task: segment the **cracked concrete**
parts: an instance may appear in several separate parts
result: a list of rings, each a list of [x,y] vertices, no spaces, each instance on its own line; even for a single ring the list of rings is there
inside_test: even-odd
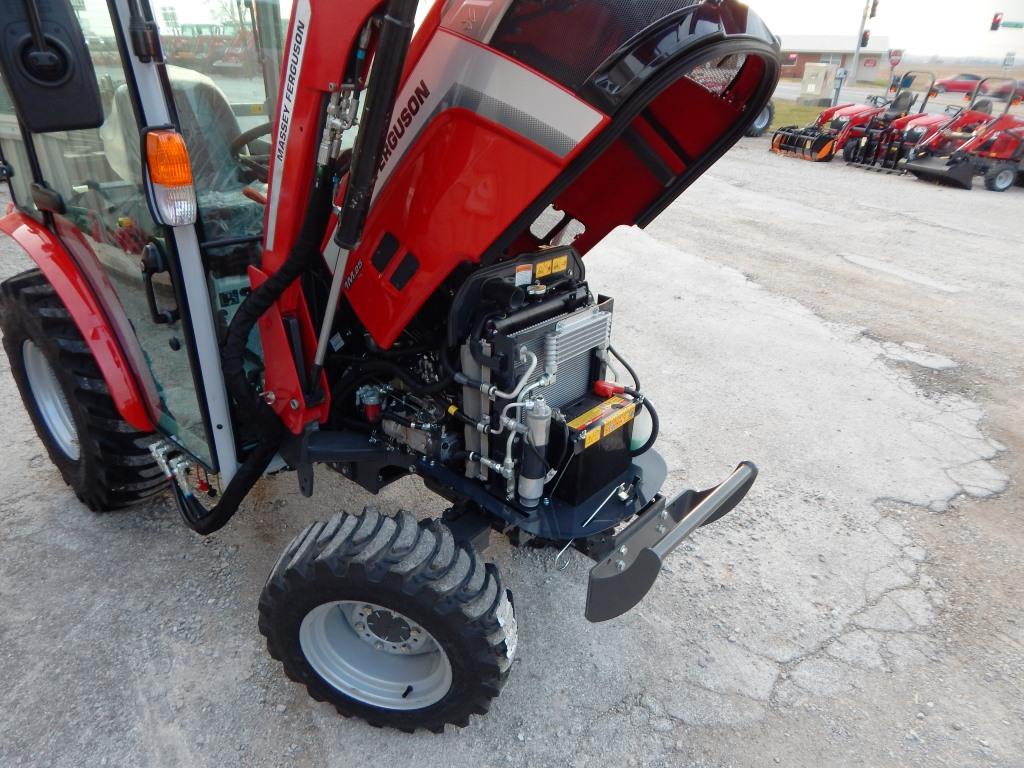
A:
[[[992,435],[993,409],[1006,424],[1007,407],[981,400],[978,381],[1004,377],[1022,362],[1000,358],[993,372],[965,353],[988,344],[961,329],[962,345],[952,344],[927,322],[897,323],[909,310],[887,298],[899,271],[866,270],[837,257],[844,289],[875,288],[863,306],[839,297],[836,279],[780,284],[784,261],[773,237],[789,251],[821,253],[823,237],[851,241],[850,232],[822,233],[820,174],[847,170],[765,160],[764,141],[740,146],[646,233],[619,230],[586,260],[593,287],[616,296],[615,339],[659,409],[671,491],[714,484],[740,459],[754,459],[762,473],[745,503],[723,521],[702,530],[670,556],[661,578],[638,609],[612,622],[592,626],[581,616],[588,563],[576,555],[564,574],[553,569],[553,553],[515,550],[496,540],[489,551],[516,595],[521,649],[510,683],[487,717],[441,736],[382,733],[308,700],[264,653],[252,618],[255,599],[280,550],[304,523],[369,501],[337,476],[319,472],[317,497],[302,500],[287,474],[264,482],[229,528],[202,542],[183,529],[165,500],[124,515],[94,516],[71,499],[43,457],[23,411],[10,407],[0,417],[7,440],[0,469],[0,662],[17,671],[0,691],[0,765],[99,765],[348,765],[369,753],[394,765],[650,766],[1017,765],[1024,763],[1020,670],[1022,627],[991,607],[1020,605],[1009,526],[966,522],[965,515],[1016,497],[1008,468],[1016,450],[1015,432]],[[444,507],[410,479],[389,489],[375,503],[435,515]],[[940,277],[967,303],[979,278],[955,265]],[[923,186],[910,226],[946,202],[948,193]],[[754,257],[779,268],[755,280],[723,265]],[[905,181],[861,174],[848,184],[868,185],[876,197]],[[782,188],[806,211],[766,210]],[[810,180],[806,189],[758,174],[770,162],[774,173]],[[0,390],[11,403],[17,396],[0,358]],[[0,259],[5,276],[18,268],[5,242]],[[908,253],[921,241],[918,233],[889,247]],[[920,263],[905,270],[930,275]],[[748,186],[737,195],[733,176]]]

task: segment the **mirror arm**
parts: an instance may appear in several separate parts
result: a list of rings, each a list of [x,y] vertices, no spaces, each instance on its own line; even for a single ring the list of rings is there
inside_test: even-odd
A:
[[[153,61],[162,61],[158,27],[153,20],[144,18],[139,6],[138,0],[129,0],[129,31],[133,53],[141,62],[146,63]]]
[[[37,51],[44,52],[48,50],[43,29],[42,21],[35,0],[23,0],[26,10],[34,44]]]

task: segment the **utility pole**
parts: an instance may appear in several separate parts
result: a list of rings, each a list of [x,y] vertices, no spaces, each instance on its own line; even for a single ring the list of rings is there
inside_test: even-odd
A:
[[[862,45],[866,23],[869,16],[873,17],[877,8],[878,0],[866,0],[860,23],[859,29],[857,34],[853,59],[849,78],[852,82],[856,83],[858,71],[860,50]]]
[[[854,44],[853,55],[853,65],[850,69],[847,79],[855,83],[857,82],[857,68],[860,58],[860,45],[864,38],[864,27],[867,23],[867,19],[868,15],[873,16],[879,5],[879,0],[864,0],[864,9],[860,16],[860,29],[857,30],[857,39]],[[843,90],[843,82],[841,81],[833,97],[835,102],[839,104],[839,95],[841,90]]]

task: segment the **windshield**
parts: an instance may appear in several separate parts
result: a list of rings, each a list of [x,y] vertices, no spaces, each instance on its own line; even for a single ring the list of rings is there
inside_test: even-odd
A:
[[[268,155],[275,111],[282,51],[289,9],[276,0],[152,0],[153,17],[157,20],[178,121],[190,152],[205,241],[261,236],[263,223],[262,197],[266,192],[265,160]],[[243,135],[253,136],[247,143],[238,144]]]

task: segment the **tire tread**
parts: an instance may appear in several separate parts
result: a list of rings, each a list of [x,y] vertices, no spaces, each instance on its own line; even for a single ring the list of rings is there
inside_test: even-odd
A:
[[[259,627],[272,657],[282,662],[289,678],[305,686],[313,699],[331,702],[342,716],[360,716],[376,727],[389,726],[409,733],[419,728],[440,733],[446,724],[466,726],[471,714],[485,714],[511,672],[508,634],[496,616],[503,600],[511,600],[503,588],[497,566],[484,562],[470,545],[457,543],[447,526],[435,520],[418,521],[410,512],[400,511],[394,516],[383,515],[375,507],[366,507],[360,515],[339,513],[325,523],[314,523],[302,530],[287,547],[268,578],[259,603]],[[308,610],[295,607],[300,603],[312,606],[330,599],[339,581],[365,589],[371,601],[375,590],[411,601],[456,633],[471,651],[463,654],[463,663],[471,664],[473,673],[462,691],[451,692],[441,702],[421,710],[402,711],[373,708],[341,694],[321,680],[304,659],[297,638],[297,625]]]
[[[0,285],[0,317],[4,332],[4,342],[22,397],[53,460],[80,500],[93,511],[112,511],[137,504],[161,492],[167,485],[161,472],[141,442],[156,439],[152,434],[139,431],[121,418],[88,345],[52,286],[37,268],[13,276]],[[79,436],[82,455],[78,462],[69,462],[49,440],[42,422],[34,414],[34,406],[21,361],[20,346],[25,339],[32,339],[52,358],[51,363],[67,372],[74,386],[68,401],[79,412],[86,429]]]

